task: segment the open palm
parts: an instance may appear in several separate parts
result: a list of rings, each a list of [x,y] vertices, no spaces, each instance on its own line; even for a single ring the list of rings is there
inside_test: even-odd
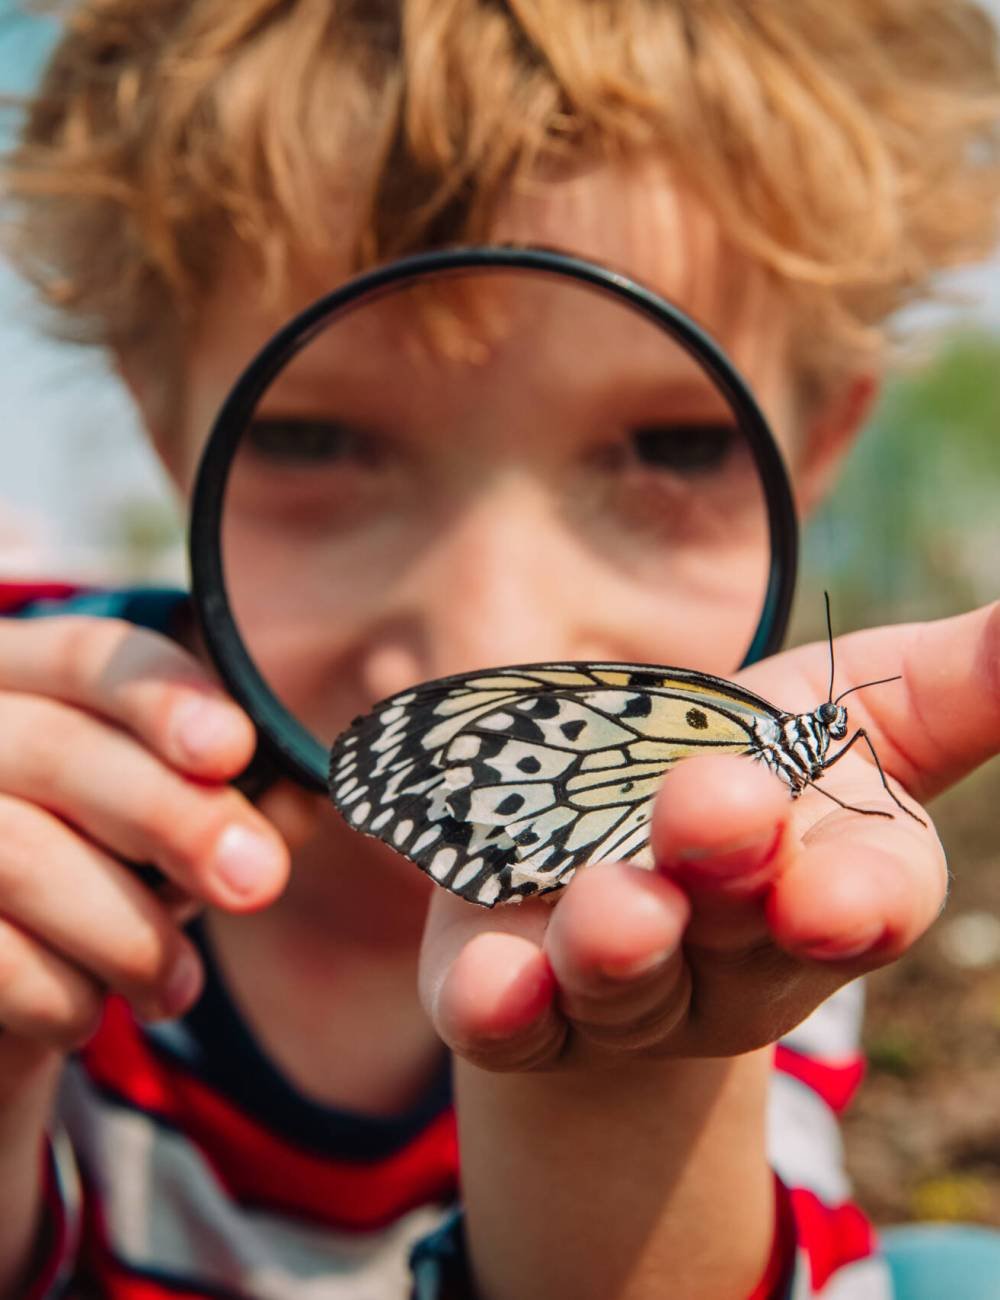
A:
[[[839,807],[814,788],[792,803],[785,787],[759,764],[735,757],[701,757],[678,764],[666,777],[653,816],[654,871],[616,862],[582,870],[553,904],[543,899],[487,913],[438,889],[430,910],[422,960],[422,993],[439,1032],[457,1053],[488,1069],[505,1070],[567,1068],[621,1056],[718,1056],[742,1053],[777,1040],[844,982],[900,956],[941,910],[948,882],[944,853],[934,831],[896,809],[863,745],[857,746],[823,778],[823,788],[850,805],[893,813],[893,817],[866,817]],[[937,623],[875,629],[837,641],[837,690],[900,673],[900,680],[851,697],[851,729],[865,727],[900,798],[922,804],[1000,750],[1000,605]],[[808,710],[827,697],[828,647],[818,643],[777,656],[739,675],[746,686],[791,712]]]

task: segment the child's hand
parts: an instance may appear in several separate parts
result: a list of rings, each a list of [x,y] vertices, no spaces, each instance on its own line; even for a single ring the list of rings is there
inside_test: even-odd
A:
[[[0,621],[0,1027],[0,1071],[32,1042],[42,1048],[69,1049],[90,1036],[107,988],[121,993],[147,1018],[177,1014],[194,1001],[202,978],[197,954],[178,928],[178,914],[192,898],[235,912],[256,909],[276,898],[288,874],[287,850],[273,828],[239,793],[225,784],[248,763],[254,748],[254,728],[190,656],[163,637],[107,619],[53,617],[34,621]],[[154,863],[170,880],[158,897],[124,863]]]
[[[438,1031],[456,1052],[488,1070],[531,1070],[651,1056],[691,1057],[736,1055],[773,1042],[797,1024],[841,984],[902,954],[934,920],[946,898],[947,868],[937,836],[895,808],[860,744],[822,778],[820,786],[857,807],[892,811],[891,819],[842,810],[814,788],[792,803],[783,784],[747,758],[701,757],[681,764],[667,776],[654,814],[655,873],[616,863],[580,871],[553,907],[543,900],[486,912],[436,890],[423,953],[423,992]],[[837,694],[860,682],[902,673],[903,681],[860,692],[849,699],[850,729],[867,728],[888,775],[921,801],[938,793],[1000,750],[1000,610],[999,605],[945,622],[864,632],[837,642]],[[813,707],[826,699],[829,671],[828,649],[822,643],[784,654],[741,675],[752,689],[793,712]]]

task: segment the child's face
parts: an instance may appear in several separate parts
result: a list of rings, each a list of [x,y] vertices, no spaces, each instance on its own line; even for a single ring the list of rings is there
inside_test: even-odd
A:
[[[279,422],[248,442],[231,479],[224,556],[236,614],[249,647],[287,703],[325,740],[376,700],[411,683],[475,667],[550,659],[628,660],[683,664],[725,673],[736,668],[759,613],[767,556],[762,499],[749,456],[725,427],[733,423],[723,401],[679,349],[646,322],[580,288],[506,277],[490,282],[487,331],[455,332],[451,316],[437,345],[429,346],[409,300],[389,299],[320,336],[288,369],[261,406],[261,417]],[[810,472],[804,432],[795,425],[787,308],[761,274],[720,246],[711,219],[658,174],[602,170],[546,186],[508,206],[494,237],[557,246],[620,268],[677,302],[722,342],[772,422],[795,476]],[[210,303],[188,353],[185,425],[167,458],[181,483],[189,486],[206,432],[236,374],[279,322],[256,306],[253,280],[233,270]],[[302,303],[345,278],[333,257],[303,278]],[[695,467],[677,458],[678,437],[698,448]]]

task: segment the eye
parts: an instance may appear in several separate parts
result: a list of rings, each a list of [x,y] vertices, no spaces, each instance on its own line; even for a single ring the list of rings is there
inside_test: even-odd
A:
[[[277,464],[296,465],[317,465],[325,462],[352,461],[371,465],[376,458],[377,451],[375,441],[371,436],[342,421],[283,417],[262,417],[254,420],[244,433],[244,445],[247,451],[259,458]]]
[[[643,426],[633,430],[631,437],[634,451],[641,463],[650,467],[688,476],[704,475],[717,472],[725,465],[737,442],[738,430],[729,423],[690,423]]]

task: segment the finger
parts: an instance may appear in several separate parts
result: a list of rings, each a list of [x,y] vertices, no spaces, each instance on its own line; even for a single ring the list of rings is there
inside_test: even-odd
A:
[[[101,1012],[103,994],[97,983],[13,925],[0,918],[0,1023],[6,1032],[29,1039],[62,1052],[70,1051],[84,1043],[97,1029]]]
[[[652,841],[657,868],[684,889],[691,901],[692,915],[684,940],[715,951],[750,948],[768,936],[762,902],[764,895],[785,868],[796,847],[791,828],[794,807],[786,787],[760,764],[732,755],[706,755],[684,761],[668,773],[653,810]]]
[[[1000,752],[1000,602],[971,613],[931,623],[875,629],[837,640],[838,689],[898,673],[904,680],[851,696],[852,708],[863,708],[871,718],[874,743],[883,766],[891,770],[921,804]]]
[[[289,868],[287,849],[270,824],[234,788],[198,784],[167,767],[136,740],[113,726],[53,700],[7,694],[3,697],[4,727],[0,734],[0,788],[13,796],[44,807],[83,830],[88,838],[129,861],[153,863],[191,895],[231,910],[247,910],[271,903],[284,886]]]
[[[567,1030],[555,1007],[555,981],[540,945],[551,909],[545,903],[533,902],[491,913],[438,890],[431,904],[421,956],[421,997],[434,1026],[445,1043],[460,1056],[487,1070],[506,1071],[546,1068],[559,1057]]]
[[[611,1050],[636,1050],[664,1042],[688,1008],[691,987],[680,944],[691,907],[681,890],[669,880],[627,863],[600,864],[578,872],[555,909],[545,939],[545,949],[560,990],[560,1006],[575,1032],[594,1045]]]
[[[180,1014],[195,1001],[202,984],[201,962],[191,943],[183,937],[160,902],[124,867],[37,806],[0,796],[0,909],[4,917],[97,982],[122,993],[146,1019]]]
[[[776,883],[767,901],[767,917],[774,939],[786,951],[808,959],[833,962],[858,961],[866,969],[900,956],[928,927],[940,912],[947,892],[947,865],[937,836],[899,817],[893,821],[862,820],[855,814],[835,811],[809,831],[800,854]]]
[[[289,781],[280,781],[270,787],[254,804],[277,831],[291,851],[299,850],[314,837],[321,827],[323,814],[331,807],[326,798],[304,790]]]
[[[194,775],[221,781],[237,775],[249,762],[255,746],[255,731],[249,719],[223,692],[200,663],[167,638],[117,620],[76,616],[21,621],[0,619],[0,690],[51,697],[115,722],[133,734],[167,762]]]

